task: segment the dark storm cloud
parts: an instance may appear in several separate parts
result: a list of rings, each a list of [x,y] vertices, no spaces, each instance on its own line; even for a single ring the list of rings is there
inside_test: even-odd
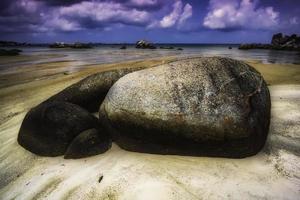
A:
[[[163,6],[169,6],[166,4],[172,0],[89,0],[69,0],[65,1],[57,0],[18,0],[14,1],[6,0],[2,0],[0,3],[1,7],[0,12],[0,32],[30,32],[61,31],[75,31],[83,29],[99,29],[116,24],[139,26],[147,27],[153,18]]]
[[[3,15],[4,15],[6,10],[13,4],[13,1],[7,0],[3,0],[1,1],[0,2],[0,14]]]
[[[42,8],[41,7],[38,2],[23,0],[11,1],[3,0],[5,1],[1,1],[0,18],[0,31],[3,32],[24,32],[31,31],[37,28],[37,26],[41,23],[41,19],[40,12],[37,11]]]
[[[151,14],[147,11],[129,8],[123,4],[118,3],[109,1],[103,1],[99,2],[93,1],[89,2],[86,1],[66,7],[62,7],[58,9],[58,14],[59,12],[60,17],[70,22],[75,22],[79,24],[81,28],[97,28],[100,24],[100,26],[118,23],[126,25],[137,25],[139,26],[147,24],[151,18]],[[70,26],[70,31],[72,28]]]
[[[43,2],[43,3],[48,5],[51,6],[66,6],[82,2],[83,1],[85,0],[38,0],[36,1]]]
[[[183,27],[186,20],[192,16],[192,7],[189,3],[185,4],[180,0],[94,0],[86,1],[76,0],[63,1],[53,0],[25,0],[5,1],[2,2],[4,8],[0,14],[0,22],[1,32],[55,32],[66,31],[66,32],[91,29],[103,29],[113,27],[117,25],[144,27],[149,29],[154,28],[160,28]]]
[[[165,5],[170,4],[171,1],[169,0],[123,0],[119,0],[124,3],[125,3],[126,6],[131,7],[138,9],[150,10],[158,10],[164,7]]]
[[[156,10],[162,8],[165,4],[170,3],[170,0],[93,0],[90,2],[100,2],[115,3],[119,3],[125,5],[125,6],[134,8],[139,9]],[[88,0],[36,0],[48,5],[49,6],[69,6],[75,4],[80,3]]]
[[[276,4],[270,3],[275,1],[268,0],[268,2],[261,0],[206,0],[206,3],[199,4],[199,0],[0,0],[0,33],[13,33],[20,32],[29,33],[49,32],[53,33],[66,32],[72,32],[88,30],[104,30],[113,29],[117,27],[125,27],[132,26],[142,28],[144,32],[154,29],[171,29],[177,32],[194,32],[204,30],[214,30],[222,32],[234,32],[240,30],[269,30],[273,31],[283,27],[290,30],[290,27],[299,27],[300,19],[293,11],[297,6],[289,6],[285,3],[285,10],[280,10],[281,1],[276,0]]]

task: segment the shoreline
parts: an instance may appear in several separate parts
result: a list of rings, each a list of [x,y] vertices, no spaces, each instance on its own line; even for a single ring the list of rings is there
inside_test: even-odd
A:
[[[300,194],[299,188],[300,184],[300,136],[298,132],[300,128],[300,65],[286,64],[265,64],[252,60],[246,62],[261,72],[269,85],[272,102],[272,110],[270,131],[266,146],[259,154],[243,159],[211,158],[206,157],[172,156],[155,155],[129,152],[121,149],[115,144],[110,150],[103,154],[79,160],[65,160],[61,157],[50,158],[37,156],[25,150],[17,144],[16,138],[23,118],[29,109],[59,91],[91,74],[115,68],[140,67],[145,66],[152,67],[176,60],[175,56],[161,58],[96,65],[65,75],[64,71],[67,65],[55,65],[47,64],[43,66],[42,72],[36,72],[37,65],[25,72],[20,72],[9,78],[8,82],[18,80],[20,84],[5,86],[1,78],[0,91],[0,111],[2,115],[0,122],[0,140],[1,144],[0,165],[0,199],[77,199],[81,198],[88,199],[98,198],[103,199],[139,199],[164,197],[168,199],[216,199],[223,198],[238,199],[241,195],[246,199],[266,198],[271,199],[296,199]],[[104,176],[101,183],[97,182],[100,176]],[[40,76],[47,76],[43,79],[35,79]],[[59,69],[58,75],[51,73]],[[29,76],[33,71],[37,74]],[[27,78],[28,82],[23,82]]]

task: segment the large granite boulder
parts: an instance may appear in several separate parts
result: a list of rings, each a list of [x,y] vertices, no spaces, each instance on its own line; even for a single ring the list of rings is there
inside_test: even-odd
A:
[[[77,136],[84,131],[93,128],[98,129],[104,144],[109,142],[108,136],[106,132],[101,130],[100,128],[98,119],[84,109],[76,105],[65,102],[47,102],[39,105],[28,112],[23,121],[19,132],[18,139],[19,144],[28,150],[38,155],[47,156],[57,156],[64,155],[69,145],[73,140]]]
[[[69,102],[80,106],[86,109],[91,112],[99,111],[98,110],[108,91],[113,84],[120,78],[125,75],[131,72],[141,69],[142,68],[127,68],[125,69],[120,69],[107,71],[98,73],[91,75],[76,83],[68,87],[57,94],[49,98],[46,102],[59,101],[65,102]]]
[[[100,109],[100,119],[105,121],[117,144],[126,150],[151,153],[189,155],[232,157],[239,158],[256,154],[264,145],[267,137],[270,119],[270,95],[266,84],[261,75],[253,68],[243,62],[230,59],[213,57],[214,58],[198,58],[179,61],[149,69],[131,73],[118,80],[109,91]]]

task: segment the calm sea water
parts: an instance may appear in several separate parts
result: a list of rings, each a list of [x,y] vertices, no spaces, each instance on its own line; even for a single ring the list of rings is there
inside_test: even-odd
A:
[[[163,49],[147,50],[135,49],[133,45],[127,46],[127,50],[121,50],[119,45],[104,45],[106,46],[101,46],[90,49],[53,49],[45,47],[33,47],[21,48],[23,51],[21,57],[13,57],[9,58],[5,57],[0,57],[0,71],[10,69],[10,70],[27,65],[51,62],[64,61],[73,61],[75,66],[82,66],[103,63],[109,63],[150,58],[155,58],[165,56],[176,56],[180,57],[199,56],[217,56],[228,57],[240,60],[258,60],[264,63],[289,63],[300,64],[300,52],[285,51],[265,50],[256,49],[254,50],[238,50],[238,45],[159,45],[157,46],[174,46],[174,49]],[[182,51],[177,50],[178,47],[183,48]],[[232,49],[227,48],[231,46]]]

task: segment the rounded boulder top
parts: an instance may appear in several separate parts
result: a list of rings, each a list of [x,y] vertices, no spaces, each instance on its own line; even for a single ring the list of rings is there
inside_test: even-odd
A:
[[[270,95],[266,84],[263,78],[254,68],[243,62],[227,58],[212,57],[208,58],[196,58],[183,60],[131,73],[121,78],[112,86],[100,108],[100,118],[108,123],[118,145],[126,150],[151,153],[187,155],[231,157],[239,158],[256,154],[265,144],[270,122]]]

